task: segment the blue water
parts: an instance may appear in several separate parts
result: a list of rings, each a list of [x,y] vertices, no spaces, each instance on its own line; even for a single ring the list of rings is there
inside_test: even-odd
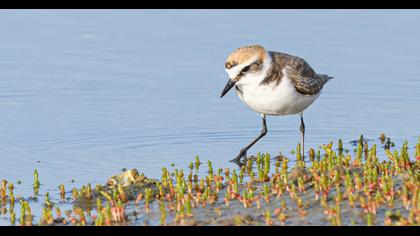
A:
[[[305,111],[306,135],[306,148],[342,138],[347,148],[352,149],[350,142],[363,134],[367,138],[376,140],[382,132],[390,136],[397,146],[407,139],[413,146],[420,133],[420,11],[416,10],[2,10],[0,17],[0,178],[15,182],[20,179],[23,183],[17,186],[16,192],[26,196],[32,194],[33,170],[38,168],[42,193],[48,191],[56,193],[58,184],[64,183],[68,189],[88,183],[104,183],[109,176],[120,172],[121,168],[136,168],[150,177],[160,177],[162,167],[174,163],[176,167],[185,168],[198,154],[203,162],[212,160],[214,167],[235,167],[229,160],[236,156],[241,148],[255,137],[261,128],[260,116],[246,106],[231,92],[220,100],[219,95],[228,78],[224,70],[224,61],[230,52],[240,46],[257,43],[270,50],[286,52],[306,59],[317,72],[334,76],[315,103]],[[299,116],[268,117],[268,135],[251,149],[249,153],[268,152],[274,155],[281,151],[287,157],[300,140]],[[2,216],[0,224],[9,224]]]

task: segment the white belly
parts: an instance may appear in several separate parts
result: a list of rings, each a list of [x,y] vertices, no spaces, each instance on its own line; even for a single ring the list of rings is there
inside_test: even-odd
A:
[[[244,84],[239,86],[241,93],[236,89],[237,94],[241,100],[256,112],[268,115],[283,115],[296,114],[301,112],[314,102],[319,95],[319,93],[315,95],[303,95],[297,92],[291,82],[287,77],[283,77],[279,85],[276,86],[276,83],[265,85]]]

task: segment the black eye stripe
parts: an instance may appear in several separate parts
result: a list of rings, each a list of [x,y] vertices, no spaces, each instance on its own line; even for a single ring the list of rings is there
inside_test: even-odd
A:
[[[251,65],[249,65],[245,67],[242,69],[242,72],[247,72],[250,68]]]
[[[241,70],[241,73],[246,73],[244,72],[250,71],[248,70],[252,67],[254,67],[258,68],[261,64],[262,62],[259,60],[245,67]]]

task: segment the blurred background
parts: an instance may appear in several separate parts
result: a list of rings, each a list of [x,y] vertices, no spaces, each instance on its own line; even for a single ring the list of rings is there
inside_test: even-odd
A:
[[[57,185],[64,183],[69,188],[88,183],[104,183],[109,176],[120,172],[122,168],[135,168],[151,177],[160,177],[162,168],[174,163],[175,167],[186,168],[197,154],[204,163],[211,159],[214,167],[235,167],[229,160],[235,157],[241,148],[255,137],[261,129],[261,117],[241,102],[233,91],[220,100],[219,95],[228,79],[224,69],[224,60],[235,48],[250,44],[260,44],[269,50],[279,51],[303,57],[319,73],[325,73],[335,78],[324,86],[322,95],[305,112],[307,149],[342,138],[347,149],[354,150],[351,142],[361,136],[378,143],[379,134],[384,133],[399,147],[404,140],[409,140],[410,153],[419,136],[420,118],[420,11],[416,10],[2,10],[0,16],[0,177],[23,183],[15,190],[23,195],[32,194],[33,170],[38,169],[43,191],[58,192]],[[250,153],[269,152],[274,156],[280,152],[292,159],[291,151],[300,142],[299,117],[295,116],[268,117],[268,134],[253,147]]]

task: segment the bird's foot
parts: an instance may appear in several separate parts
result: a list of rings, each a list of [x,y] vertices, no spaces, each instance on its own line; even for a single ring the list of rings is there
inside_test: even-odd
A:
[[[230,160],[231,162],[240,163],[240,161],[242,158],[246,159],[247,151],[246,149],[241,149],[240,154],[239,152],[238,156],[231,160]]]

